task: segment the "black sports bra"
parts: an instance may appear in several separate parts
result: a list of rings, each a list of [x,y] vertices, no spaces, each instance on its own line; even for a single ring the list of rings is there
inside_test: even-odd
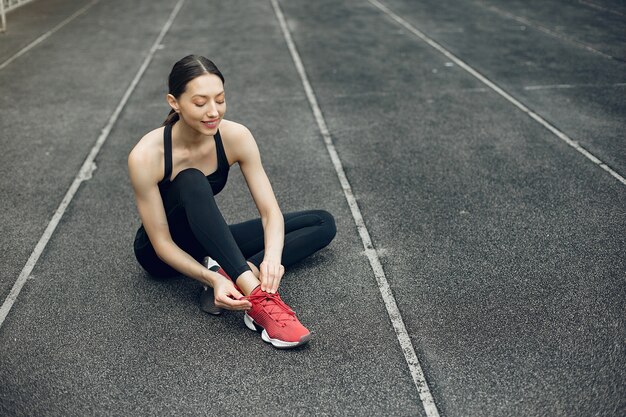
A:
[[[217,169],[206,177],[210,184],[214,195],[217,195],[224,187],[227,181],[228,173],[230,168],[223,145],[219,129],[214,136],[217,154]],[[172,158],[172,137],[171,132],[172,128],[172,124],[167,124],[164,129],[164,154],[165,170],[163,179],[157,184],[163,199],[166,195],[171,183],[170,179],[173,167]]]

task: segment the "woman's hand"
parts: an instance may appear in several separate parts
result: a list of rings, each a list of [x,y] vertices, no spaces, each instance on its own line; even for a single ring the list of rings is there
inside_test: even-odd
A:
[[[277,290],[285,270],[283,265],[278,261],[266,259],[260,264],[259,270],[260,274],[259,279],[261,283],[261,289],[269,293],[276,293]]]
[[[215,306],[231,310],[248,310],[252,308],[250,301],[244,299],[240,300],[243,296],[236,288],[231,280],[220,276],[220,279],[215,282],[213,288],[214,290]]]

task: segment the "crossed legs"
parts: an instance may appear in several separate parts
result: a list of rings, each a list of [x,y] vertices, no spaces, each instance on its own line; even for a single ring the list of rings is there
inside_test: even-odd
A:
[[[261,219],[255,219],[229,226],[225,221],[216,203],[209,183],[203,173],[196,169],[191,168],[182,171],[175,177],[164,199],[164,204],[172,238],[180,247],[200,262],[207,255],[216,260],[247,296],[259,283],[259,267],[264,257],[264,233]],[[328,212],[321,210],[310,210],[284,214],[285,224],[285,237],[281,263],[286,267],[307,257],[326,246],[332,241],[336,232],[334,218]],[[178,273],[150,252],[149,248],[141,250],[135,249],[140,262],[151,274],[161,276],[172,276]]]

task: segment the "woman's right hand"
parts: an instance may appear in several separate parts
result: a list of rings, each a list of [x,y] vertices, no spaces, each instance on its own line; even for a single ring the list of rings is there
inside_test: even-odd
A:
[[[239,299],[244,296],[237,289],[232,281],[224,277],[220,276],[220,279],[215,282],[213,288],[214,290],[215,306],[231,310],[242,310],[246,311],[252,308],[250,301],[245,299]]]

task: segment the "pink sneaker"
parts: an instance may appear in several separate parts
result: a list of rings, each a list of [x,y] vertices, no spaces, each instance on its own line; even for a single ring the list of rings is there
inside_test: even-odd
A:
[[[252,308],[244,314],[244,322],[249,329],[257,331],[262,331],[261,336],[263,341],[270,343],[275,347],[285,349],[291,348],[305,344],[310,340],[311,334],[299,321],[296,316],[289,306],[282,301],[278,293],[271,294],[261,290],[260,285],[248,296],[244,298],[249,300],[252,304]]]

